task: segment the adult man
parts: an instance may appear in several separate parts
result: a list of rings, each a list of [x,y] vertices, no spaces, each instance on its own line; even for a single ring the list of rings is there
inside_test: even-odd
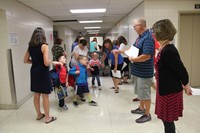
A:
[[[140,105],[137,109],[133,110],[131,110],[131,113],[136,114],[142,114],[142,116],[135,121],[138,123],[143,123],[151,120],[150,110],[151,98],[151,88],[153,73],[154,70],[153,66],[154,66],[153,62],[154,52],[154,40],[150,32],[146,27],[146,21],[143,19],[135,19],[133,23],[133,27],[138,34],[139,36],[133,45],[139,49],[139,53],[138,57],[135,58],[129,57],[129,60],[133,62],[131,66],[131,74],[134,75],[134,81],[135,87],[138,97],[139,100],[140,98]],[[123,53],[125,51],[119,51]]]

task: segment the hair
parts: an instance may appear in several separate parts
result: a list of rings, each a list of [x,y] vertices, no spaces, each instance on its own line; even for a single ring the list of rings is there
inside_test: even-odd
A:
[[[113,44],[109,38],[106,38],[103,42],[102,51],[105,52],[106,52],[106,49],[104,45],[107,43],[109,43],[110,44],[108,49],[109,51],[110,52],[113,48]]]
[[[172,41],[177,31],[176,30],[174,26],[170,20],[168,19],[162,19],[164,20],[160,20],[156,22],[153,26],[153,31],[155,35],[156,40],[161,41],[167,40]]]
[[[92,41],[96,41],[97,43],[97,38],[95,36],[95,39],[94,37]]]
[[[98,55],[96,56],[99,57],[98,53],[94,52],[91,54],[94,56]]]
[[[56,38],[54,44],[59,44],[60,46],[63,41],[62,39],[58,38]]]
[[[137,18],[139,19],[135,19],[134,22],[137,23],[141,24],[142,26],[146,27],[146,20],[142,18]]]
[[[119,46],[119,42],[116,38],[115,40],[113,40],[112,44],[113,42],[113,45]]]
[[[29,42],[29,46],[36,46],[44,44],[47,44],[46,41],[45,33],[43,29],[40,27],[39,27],[35,29],[33,33]]]
[[[62,56],[65,56],[63,54],[59,54],[56,59],[58,62],[59,60]]]
[[[82,36],[77,36],[74,42],[79,42],[79,40],[81,37]]]
[[[87,44],[87,43],[86,39],[82,39],[78,41],[80,42],[79,43],[83,45],[84,46],[88,45]]]
[[[128,44],[127,41],[124,36],[119,36],[118,38],[119,46],[122,42],[123,43],[126,45]]]
[[[83,58],[87,58],[87,57],[83,55],[79,55],[78,58],[79,61],[85,59]]]

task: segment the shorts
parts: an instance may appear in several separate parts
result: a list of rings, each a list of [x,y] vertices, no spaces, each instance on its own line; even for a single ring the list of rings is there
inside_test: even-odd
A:
[[[123,63],[117,65],[117,70],[120,70],[121,74],[122,74],[121,68],[122,70],[123,64]],[[111,65],[111,68],[110,73],[111,77],[113,77],[112,72],[113,69],[114,71],[115,65]]]
[[[151,98],[151,92],[152,78],[141,78],[134,76],[134,82],[135,92],[138,96],[138,99],[143,100],[150,100]]]
[[[85,93],[89,93],[89,89],[87,84],[86,86],[76,86],[75,90],[75,94],[81,96]]]

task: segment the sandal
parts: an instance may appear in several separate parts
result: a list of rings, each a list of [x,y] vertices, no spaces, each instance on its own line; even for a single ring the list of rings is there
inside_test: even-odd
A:
[[[46,123],[47,124],[52,122],[56,120],[58,118],[56,117],[51,117],[51,120],[44,123]]]
[[[115,93],[119,93],[119,92],[118,88],[116,91],[115,89]]]
[[[122,82],[120,83],[118,83],[118,85],[122,85],[124,83]]]
[[[110,89],[115,89],[115,87],[111,87]],[[119,87],[116,88],[119,89]]]
[[[123,81],[124,84],[128,84],[128,82],[127,81]]]
[[[45,117],[45,114],[42,114],[42,116],[38,118],[36,118],[36,120],[40,120]]]

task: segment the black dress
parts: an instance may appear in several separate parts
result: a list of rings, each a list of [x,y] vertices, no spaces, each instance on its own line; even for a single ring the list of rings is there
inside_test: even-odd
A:
[[[43,54],[41,50],[42,45],[37,45],[39,46],[29,46],[28,50],[30,54],[32,60],[32,64],[30,72],[31,80],[31,91],[34,92],[39,93],[50,94],[51,90],[51,82],[50,78],[49,67],[44,65]],[[45,45],[47,44],[42,44]]]

